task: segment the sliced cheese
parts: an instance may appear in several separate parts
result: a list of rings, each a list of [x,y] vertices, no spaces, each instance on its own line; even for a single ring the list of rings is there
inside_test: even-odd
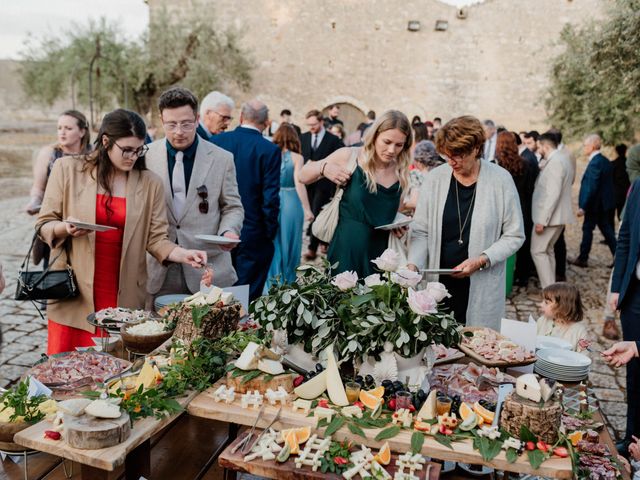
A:
[[[219,301],[221,297],[223,292],[221,288],[214,286],[212,286],[210,291],[209,292],[206,296],[206,302],[209,304],[213,304]]]
[[[261,371],[271,375],[278,375],[284,373],[284,369],[281,363],[277,360],[265,359],[258,360],[258,369]]]
[[[92,401],[88,399],[77,398],[75,399],[70,399],[62,401],[58,403],[58,409],[62,412],[69,415],[74,416],[78,416],[82,415],[85,409]]]
[[[330,400],[334,405],[341,406],[347,406],[349,403],[344,386],[341,379],[336,359],[333,350],[333,346],[331,346],[326,349],[327,355],[327,366],[326,370],[327,374],[327,389]]]
[[[84,411],[88,414],[98,418],[119,418],[121,414],[120,407],[106,400],[99,399],[93,401],[86,407]]]
[[[138,375],[135,386],[136,390],[142,385],[145,390],[151,388],[156,382],[156,374],[153,367],[149,362],[145,362],[143,366]]]
[[[437,398],[437,394],[436,390],[432,390],[429,394],[422,407],[418,413],[417,418],[423,420],[431,420],[436,418],[437,413],[436,404]]]
[[[322,419],[323,418],[328,419],[326,420],[331,421],[333,416],[336,412],[335,410],[329,408],[321,407],[320,408],[319,406],[315,408],[314,413],[314,417],[318,419]]]
[[[542,400],[545,402],[549,401],[554,394],[556,390],[556,381],[550,379],[544,378],[540,380],[541,394]]]
[[[530,400],[534,402],[540,402],[542,396],[541,387],[539,382],[537,378],[534,374],[526,374],[517,378],[516,383],[516,393],[522,398]]]
[[[236,367],[242,370],[255,370],[258,366],[258,357],[257,353],[260,346],[254,342],[249,342],[249,343],[235,363]]]
[[[327,372],[325,370],[320,373],[309,380],[303,383],[294,389],[294,392],[298,397],[309,400],[313,400],[323,394],[327,388]]]

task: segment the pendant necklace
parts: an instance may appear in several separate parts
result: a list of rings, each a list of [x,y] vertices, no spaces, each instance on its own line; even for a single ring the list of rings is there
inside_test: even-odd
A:
[[[459,196],[458,181],[454,178],[456,190],[456,200],[458,217],[459,229],[459,238],[457,242],[459,245],[463,245],[463,233],[469,219],[472,210],[474,206],[474,202],[477,188],[477,179],[475,184],[470,204],[463,224],[462,222],[460,210]]]

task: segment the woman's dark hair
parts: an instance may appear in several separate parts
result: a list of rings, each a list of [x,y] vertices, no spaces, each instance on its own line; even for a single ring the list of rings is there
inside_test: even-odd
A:
[[[414,133],[414,145],[415,145],[424,140],[429,140],[428,130],[425,124],[421,122],[422,123],[413,124],[412,126]]]
[[[106,208],[109,215],[113,212],[110,207],[112,196],[110,181],[115,169],[109,157],[108,153],[119,139],[132,136],[144,141],[146,134],[146,125],[142,117],[135,112],[123,109],[117,109],[104,116],[96,139],[94,151],[86,157],[86,169],[97,168],[97,182],[107,194]],[[133,168],[137,170],[146,170],[145,156],[137,158]],[[108,140],[106,146],[102,143],[105,136]]]
[[[413,126],[419,123],[422,123],[422,121],[419,115],[414,115],[414,116],[411,121],[411,125]]]
[[[497,135],[495,155],[498,164],[507,170],[514,177],[520,176],[524,170],[524,163],[523,158],[519,155],[517,145],[513,133],[508,131],[503,131]]]
[[[282,151],[287,150],[300,154],[301,150],[301,144],[297,132],[290,124],[282,123],[276,131],[273,137],[273,143],[277,145]]]
[[[627,146],[622,143],[615,146],[615,150],[617,154],[617,158],[626,158]]]
[[[90,151],[90,130],[88,122],[84,114],[76,110],[67,110],[60,114],[60,116],[69,116],[75,119],[77,124],[78,128],[86,130],[84,134],[81,138],[80,153],[85,154]]]

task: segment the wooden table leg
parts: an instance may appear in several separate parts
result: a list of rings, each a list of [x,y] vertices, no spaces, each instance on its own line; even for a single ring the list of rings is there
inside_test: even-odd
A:
[[[86,465],[81,465],[80,472],[80,478],[83,480],[110,480],[110,472],[105,470],[100,469]]]
[[[142,443],[128,454],[125,460],[125,476],[126,480],[138,480],[142,476],[149,478],[150,476],[150,439],[148,439]]]

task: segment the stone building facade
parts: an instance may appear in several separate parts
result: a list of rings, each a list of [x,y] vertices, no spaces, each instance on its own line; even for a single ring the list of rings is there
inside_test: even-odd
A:
[[[275,116],[283,108],[291,108],[296,122],[301,122],[306,111],[312,108],[323,108],[334,102],[344,103],[343,112],[353,122],[369,109],[380,112],[390,108],[400,109],[410,116],[417,114],[424,118],[439,116],[445,119],[465,113],[490,118],[515,130],[546,127],[543,95],[548,85],[549,60],[557,53],[559,33],[566,23],[578,23],[601,15],[609,0],[490,0],[462,9],[433,0],[199,0],[198,5],[214,9],[219,25],[236,27],[243,35],[242,42],[252,53],[256,66],[252,91],[244,94],[233,92],[240,101],[257,94],[267,102]],[[190,1],[148,0],[151,15],[164,4],[169,8],[189,8]]]

